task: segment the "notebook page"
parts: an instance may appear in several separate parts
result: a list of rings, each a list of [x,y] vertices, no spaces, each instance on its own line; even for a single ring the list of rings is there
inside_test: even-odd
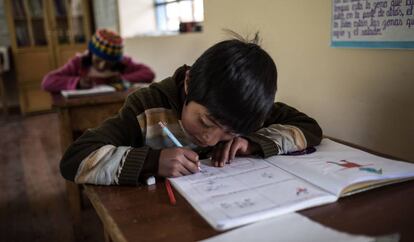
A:
[[[414,164],[392,160],[377,156],[368,153],[327,139],[323,139],[320,145],[316,147],[317,151],[311,154],[296,156],[275,156],[265,159],[275,165],[302,178],[307,181],[328,191],[337,196],[341,196],[343,190],[352,185],[356,188],[361,189],[365,186],[365,190],[370,187],[373,188],[376,183],[381,183],[385,181],[403,179],[409,177],[414,177]]]
[[[222,168],[211,167],[208,161],[204,161],[201,166],[202,171],[192,175],[169,179],[173,185],[213,228],[220,230],[224,230],[272,217],[306,208],[333,202],[337,200],[336,197],[304,181],[261,159],[245,158],[237,158],[230,164]]]
[[[306,241],[329,242],[373,242],[377,241],[376,238],[366,236],[350,234],[332,229],[309,219],[306,217],[297,213],[291,213],[250,225],[217,235],[202,241],[203,242],[249,242],[253,241],[268,242],[280,241],[287,242]],[[386,237],[395,239],[393,240],[386,240],[390,242],[395,241],[399,241],[399,236],[398,235],[390,235]]]

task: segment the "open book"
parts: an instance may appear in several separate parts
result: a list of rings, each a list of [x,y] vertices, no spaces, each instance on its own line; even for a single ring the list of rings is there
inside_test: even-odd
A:
[[[109,93],[114,92],[116,91],[115,87],[108,85],[98,85],[88,89],[66,90],[61,91],[62,96],[63,96],[66,98],[71,98],[85,96],[97,95]]]
[[[387,159],[337,143],[328,139],[323,139],[322,143],[316,147],[317,151],[311,154],[294,156],[274,156],[267,159],[237,158],[230,164],[222,168],[211,167],[208,160],[201,165],[201,172],[192,175],[169,179],[171,183],[207,221],[214,228],[218,230],[224,230],[299,210],[334,202],[340,197],[392,183],[401,182],[405,180],[414,179],[414,164]]]

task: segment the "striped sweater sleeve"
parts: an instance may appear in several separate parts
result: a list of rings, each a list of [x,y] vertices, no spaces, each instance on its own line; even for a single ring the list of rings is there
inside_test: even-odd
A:
[[[126,103],[117,116],[107,119],[103,124],[97,128],[88,130],[67,149],[61,161],[60,166],[61,172],[64,177],[77,183],[83,183],[105,185],[119,184],[124,185],[137,185],[141,174],[154,173],[158,170],[158,164],[159,150],[155,150],[145,145],[136,116],[140,112],[138,104],[130,105],[131,101],[129,97]]]
[[[278,102],[274,104],[273,108],[263,127],[254,133],[246,136],[248,140],[257,144],[261,147],[261,152],[264,157],[267,157],[280,154],[285,154],[296,151],[302,150],[308,147],[318,145],[322,138],[322,130],[316,121],[305,114],[283,103]]]

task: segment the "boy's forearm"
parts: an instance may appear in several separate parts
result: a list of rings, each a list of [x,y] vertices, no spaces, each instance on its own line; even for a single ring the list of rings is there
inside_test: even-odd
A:
[[[137,185],[142,174],[151,175],[156,175],[158,168],[158,163],[159,151],[151,149],[147,146],[136,148],[121,146],[116,147],[112,145],[104,145],[94,149],[98,145],[93,143],[89,144],[81,140],[89,137],[84,137],[70,147],[61,161],[61,174],[67,179],[80,184],[86,183],[90,184],[105,185],[119,184],[122,185]]]
[[[272,140],[264,136],[254,133],[243,137],[245,138],[250,142],[254,143],[254,144],[258,145],[259,149],[259,152],[254,155],[259,155],[264,158],[279,154],[279,149],[275,142]]]
[[[75,177],[77,173],[79,167],[83,160],[93,152],[94,152],[104,145],[97,142],[89,142],[91,134],[87,133],[91,131],[86,131],[78,140],[71,144],[65,152],[60,162],[60,169],[62,176],[66,179],[71,181],[75,181]]]
[[[272,112],[264,127],[253,134],[246,136],[249,141],[258,144],[261,148],[261,155],[267,157],[278,154],[284,154],[304,149],[311,146],[315,146],[319,144],[322,138],[322,130],[316,121],[308,116],[285,104],[281,103],[276,103]]]
[[[133,111],[126,104],[118,115],[107,120],[98,128],[88,130],[71,145],[65,153],[61,161],[61,173],[66,179],[81,183],[106,184],[119,184],[118,178],[126,176],[127,172],[134,173],[137,180],[142,168],[149,169],[145,165],[149,153],[154,153],[142,144],[142,135]],[[127,165],[125,169],[123,165]]]

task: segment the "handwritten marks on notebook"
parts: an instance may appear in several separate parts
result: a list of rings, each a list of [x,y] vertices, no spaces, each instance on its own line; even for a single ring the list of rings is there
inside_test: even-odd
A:
[[[202,171],[192,175],[170,179],[174,186],[209,223],[212,227],[218,230],[224,230],[299,210],[329,203],[335,202],[339,197],[352,194],[388,184],[399,182],[414,178],[414,164],[392,160],[373,155],[329,140],[325,138],[313,154],[293,156],[274,156],[267,159],[237,158],[230,164],[222,168],[213,167],[209,165],[210,161],[204,161],[201,165]]]
[[[302,208],[308,206],[307,204],[325,203],[335,201],[336,197],[331,195],[309,183],[304,182],[300,179],[261,159],[245,158],[241,158],[222,168],[212,167],[203,162],[201,166],[202,171],[193,175],[171,179],[171,181],[178,191],[186,197],[194,206],[199,208],[199,212],[203,215],[212,226],[219,230],[223,230],[258,220],[293,211],[298,207]]]

